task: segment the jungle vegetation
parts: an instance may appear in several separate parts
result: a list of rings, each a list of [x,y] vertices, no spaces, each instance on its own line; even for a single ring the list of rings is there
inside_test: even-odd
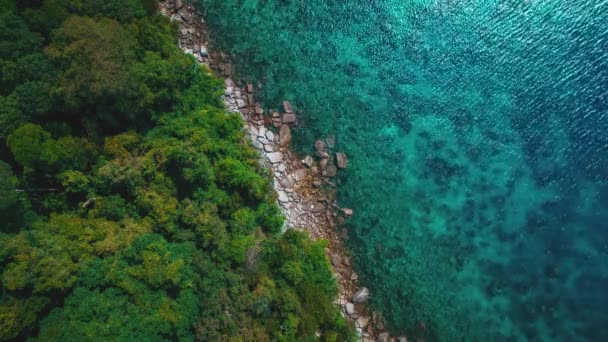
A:
[[[0,340],[84,341],[103,340],[159,341],[170,340],[241,341],[352,340],[352,333],[334,303],[338,291],[325,254],[325,242],[312,242],[305,233],[294,231],[281,232],[283,221],[267,172],[258,165],[258,154],[245,140],[240,117],[226,113],[221,101],[222,81],[177,47],[176,26],[156,11],[154,0],[0,0]]]

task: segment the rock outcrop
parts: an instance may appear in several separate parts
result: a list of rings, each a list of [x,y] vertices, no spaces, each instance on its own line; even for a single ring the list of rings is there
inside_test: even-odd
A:
[[[363,287],[353,295],[352,301],[357,304],[365,302],[369,297],[369,290],[365,287]]]
[[[295,112],[290,102],[285,100],[282,104],[282,110],[270,110],[255,100],[255,89],[261,87],[250,82],[234,81],[238,79],[233,73],[233,68],[226,54],[208,49],[211,44],[204,22],[192,4],[187,4],[180,0],[160,1],[160,10],[179,25],[179,44],[184,51],[191,54],[202,64],[209,66],[219,76],[225,78],[225,86],[223,100],[228,110],[241,116],[247,136],[251,143],[260,153],[261,161],[272,173],[277,194],[277,202],[286,218],[286,228],[307,229],[313,239],[323,238],[329,241],[328,256],[335,271],[341,297],[336,301],[343,309],[343,313],[355,324],[362,341],[373,341],[385,337],[378,328],[377,322],[373,324],[363,304],[369,296],[368,288],[359,288],[357,283],[359,276],[352,271],[350,260],[342,244],[344,231],[337,228],[346,218],[353,215],[353,211],[347,208],[340,209],[336,201],[335,183],[331,181],[338,173],[338,169],[347,168],[348,161],[344,153],[338,153],[332,158],[336,144],[336,137],[332,135],[314,142],[315,156],[307,156],[303,159],[289,149],[292,139],[292,130],[297,123],[300,113]]]

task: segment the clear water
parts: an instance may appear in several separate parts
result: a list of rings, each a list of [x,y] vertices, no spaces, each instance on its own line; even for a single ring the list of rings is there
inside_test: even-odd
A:
[[[308,150],[315,138],[335,133],[339,148],[350,156],[350,167],[340,177],[340,202],[357,213],[348,224],[351,245],[364,283],[372,292],[371,302],[389,322],[392,333],[443,341],[608,341],[608,0],[501,0],[409,0],[297,0],[203,0],[203,11],[225,48],[234,53],[243,66],[238,72],[264,84],[264,100],[271,105],[288,98],[303,114],[297,140],[302,150]]]

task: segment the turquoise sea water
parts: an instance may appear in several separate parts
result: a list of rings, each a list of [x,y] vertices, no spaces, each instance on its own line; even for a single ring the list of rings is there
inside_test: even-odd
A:
[[[306,152],[316,138],[335,133],[339,149],[349,154],[350,166],[339,178],[341,205],[353,208],[356,216],[348,222],[349,240],[364,284],[372,290],[371,304],[385,316],[393,333],[444,341],[608,341],[608,0],[533,0],[519,1],[465,0],[459,1],[331,0],[203,0],[201,8],[224,48],[237,56],[239,73],[264,84],[264,103],[275,106],[287,98],[303,113],[296,143]]]

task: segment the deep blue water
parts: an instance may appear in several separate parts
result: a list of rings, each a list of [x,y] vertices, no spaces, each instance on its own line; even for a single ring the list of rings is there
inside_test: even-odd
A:
[[[350,245],[364,284],[371,289],[373,306],[385,316],[393,333],[444,341],[608,341],[608,0],[448,1],[204,0],[202,6],[208,21],[224,47],[238,57],[240,74],[263,83],[265,105],[275,106],[287,98],[303,113],[296,143],[306,152],[316,138],[334,133],[338,138],[338,148],[350,156],[350,166],[340,178],[339,201],[357,213],[348,223]]]

